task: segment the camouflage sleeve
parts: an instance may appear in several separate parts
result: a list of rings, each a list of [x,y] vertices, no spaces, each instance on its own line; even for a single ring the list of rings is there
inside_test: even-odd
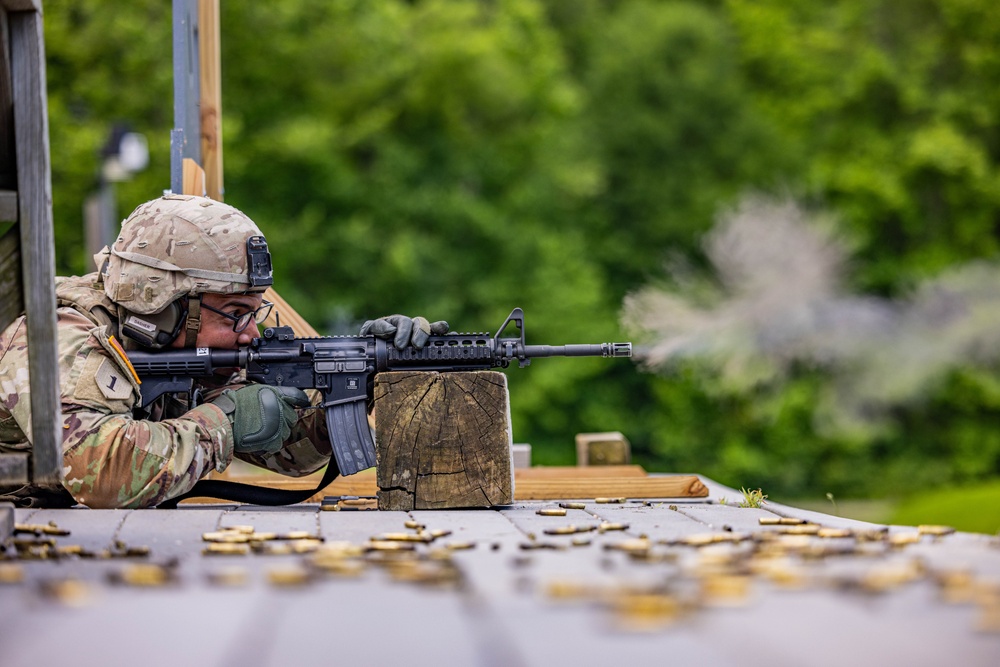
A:
[[[59,309],[60,378],[63,416],[64,485],[77,501],[88,506],[106,508],[152,506],[188,491],[198,480],[212,470],[224,470],[232,460],[233,438],[229,420],[219,408],[204,404],[176,418],[159,421],[136,420],[131,415],[140,391],[126,360],[108,340],[103,329],[71,309]],[[30,415],[22,414],[19,419],[23,425],[30,423]]]
[[[281,450],[274,454],[264,455],[237,453],[235,457],[258,466],[287,476],[298,477],[312,473],[324,466],[330,461],[332,449],[328,438],[324,410],[298,410],[299,419],[291,435]]]

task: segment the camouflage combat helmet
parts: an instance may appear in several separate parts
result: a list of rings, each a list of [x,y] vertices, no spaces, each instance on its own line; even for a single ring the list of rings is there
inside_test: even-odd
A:
[[[263,292],[272,282],[270,258],[263,235],[251,219],[235,208],[207,198],[185,195],[168,195],[139,206],[124,222],[119,236],[111,247],[103,277],[105,292],[111,300],[135,313],[147,314],[160,312],[179,297],[213,293],[229,294],[234,293]]]
[[[147,347],[157,348],[171,344],[184,327],[186,347],[194,345],[200,327],[200,295],[208,293],[228,294],[264,292],[272,283],[271,260],[264,237],[252,220],[235,208],[207,198],[187,195],[168,195],[141,205],[126,219],[114,244],[95,257],[101,265],[105,294],[120,308],[121,333]]]

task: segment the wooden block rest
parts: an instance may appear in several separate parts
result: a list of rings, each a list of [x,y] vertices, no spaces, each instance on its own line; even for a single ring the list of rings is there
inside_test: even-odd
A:
[[[628,465],[631,460],[630,444],[626,437],[620,432],[605,432],[603,433],[580,433],[576,435],[577,460],[578,466],[601,465]]]
[[[512,440],[506,375],[492,371],[438,373],[422,371],[380,373],[375,379],[374,400],[378,494],[379,509],[398,510],[488,507],[513,503]]]

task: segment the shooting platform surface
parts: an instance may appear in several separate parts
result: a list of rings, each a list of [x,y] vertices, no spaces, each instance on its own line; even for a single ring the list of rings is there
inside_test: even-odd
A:
[[[197,655],[199,664],[245,665],[378,664],[401,661],[408,665],[598,665],[680,663],[704,665],[996,665],[1000,660],[1000,542],[993,536],[864,523],[773,504],[757,509],[736,507],[740,494],[701,477],[709,498],[608,503],[588,499],[558,515],[559,502],[526,501],[491,510],[410,511],[324,511],[317,504],[278,508],[227,505],[183,506],[176,510],[16,510],[16,523],[67,530],[69,535],[20,534],[15,537],[47,547],[22,543],[19,556],[0,561],[0,605],[0,664],[72,664],[90,646],[103,664],[178,665]]]

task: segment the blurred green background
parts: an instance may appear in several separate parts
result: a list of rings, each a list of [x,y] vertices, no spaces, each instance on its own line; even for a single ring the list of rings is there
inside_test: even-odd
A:
[[[449,320],[454,330],[495,330],[514,305],[525,308],[528,342],[553,344],[623,340],[619,314],[626,295],[663,279],[668,262],[706,269],[702,240],[722,212],[747,192],[772,193],[832,215],[852,246],[849,286],[859,294],[902,297],[922,281],[965,262],[997,260],[1000,225],[1000,28],[993,0],[706,0],[698,3],[636,0],[284,0],[279,3],[222,1],[223,124],[226,200],[254,217],[272,245],[278,291],[322,333],[353,333],[367,317],[401,311]],[[622,361],[550,359],[509,373],[515,441],[532,443],[535,464],[573,463],[575,432],[621,430],[632,442],[634,459],[652,471],[699,472],[731,486],[762,487],[773,501],[879,500],[880,521],[935,492],[973,486],[977,500],[945,518],[959,527],[968,513],[982,514],[973,530],[1000,529],[1000,375],[995,363],[957,364],[920,400],[895,407],[890,428],[838,435],[815,427],[815,406],[831,380],[823,368],[803,368],[765,387],[720,388],[700,364],[680,363],[659,376]],[[171,3],[166,0],[115,2],[49,0],[45,16],[57,261],[60,274],[94,269],[83,248],[82,201],[96,188],[99,154],[113,123],[125,121],[150,139],[151,166],[118,188],[119,219],[169,186],[169,132],[172,122]]]

